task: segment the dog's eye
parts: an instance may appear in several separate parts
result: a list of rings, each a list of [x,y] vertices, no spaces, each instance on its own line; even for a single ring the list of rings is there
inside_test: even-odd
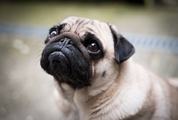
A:
[[[100,50],[98,45],[94,42],[93,42],[89,44],[88,44],[87,48],[89,52],[94,53],[100,52],[98,51]]]
[[[52,27],[49,31],[49,36],[52,37],[56,36],[58,34],[58,30],[57,26]]]
[[[55,30],[51,32],[50,31],[50,36],[53,37],[57,35],[57,31]]]
[[[96,60],[100,58],[104,55],[103,50],[103,49],[102,45],[100,41],[95,35],[90,33],[86,33],[85,39],[82,41],[83,46],[84,45],[88,52],[92,60]]]

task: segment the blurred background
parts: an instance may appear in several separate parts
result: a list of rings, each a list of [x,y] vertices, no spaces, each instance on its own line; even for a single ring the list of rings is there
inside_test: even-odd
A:
[[[109,22],[116,25],[121,33],[136,46],[136,53],[133,57],[134,60],[144,66],[148,69],[165,78],[174,78],[178,77],[178,0],[96,0],[80,0],[76,1],[72,0],[27,0],[1,0],[0,3],[0,120],[64,120],[65,117],[69,117],[71,115],[65,115],[59,110],[55,101],[55,88],[53,78],[45,73],[40,67],[39,63],[41,52],[44,46],[43,43],[49,28],[53,25],[59,22],[68,16],[78,16],[101,20],[107,22]]]

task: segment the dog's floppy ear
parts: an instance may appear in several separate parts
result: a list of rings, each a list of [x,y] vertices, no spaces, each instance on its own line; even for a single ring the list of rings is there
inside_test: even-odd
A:
[[[134,54],[135,50],[134,46],[127,40],[121,35],[119,34],[118,33],[115,27],[111,25],[109,25],[109,26],[111,30],[112,36],[113,34],[114,46],[115,58],[118,63],[122,63],[123,62],[129,58]]]

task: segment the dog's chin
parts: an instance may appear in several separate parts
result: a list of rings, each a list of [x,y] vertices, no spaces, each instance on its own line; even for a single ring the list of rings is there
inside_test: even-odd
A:
[[[90,85],[90,79],[91,73],[89,60],[84,57],[84,56],[78,48],[72,45],[64,46],[61,48],[58,43],[54,43],[46,46],[42,54],[41,63],[42,68],[50,74],[60,83],[62,83],[63,82],[68,84],[72,87],[78,89],[83,88]]]

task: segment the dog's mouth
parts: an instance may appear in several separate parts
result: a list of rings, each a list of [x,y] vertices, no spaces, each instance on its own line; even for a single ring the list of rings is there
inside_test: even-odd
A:
[[[67,83],[73,87],[74,88],[82,88],[86,86],[90,85],[90,81],[91,71],[89,59],[86,55],[85,51],[81,48],[81,45],[77,42],[79,38],[75,36],[74,38],[73,35],[61,35],[57,37],[51,42],[52,43],[47,44],[42,53],[41,62],[41,66],[45,71],[53,76],[59,83],[63,82]]]

